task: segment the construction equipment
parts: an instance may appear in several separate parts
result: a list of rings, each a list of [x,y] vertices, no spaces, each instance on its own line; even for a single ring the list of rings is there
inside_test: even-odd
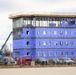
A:
[[[11,31],[4,44],[3,44],[1,49],[0,50],[0,56],[3,57],[4,57],[4,55],[3,51],[2,51],[10,37],[13,32]]]
[[[13,58],[11,57],[6,57],[3,52],[4,51],[2,51],[10,37],[13,32],[11,31],[5,42],[2,46],[1,50],[0,51],[0,64],[5,64],[6,65],[10,63],[11,64],[15,62]]]

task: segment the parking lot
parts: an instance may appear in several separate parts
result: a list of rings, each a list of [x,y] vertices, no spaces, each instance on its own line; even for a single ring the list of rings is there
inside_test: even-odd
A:
[[[27,60],[24,56],[23,58],[19,58],[16,60],[16,64],[19,65],[31,65],[31,63],[34,65],[63,65],[61,66],[66,65],[76,65],[76,59],[74,57],[74,59],[63,57],[65,58],[49,58],[51,59],[42,58],[28,59]]]
[[[74,59],[71,59],[71,58],[51,58],[51,59],[46,59],[46,58],[36,58],[36,59],[28,59],[24,57],[23,58],[18,58],[18,59],[12,60],[10,61],[8,60],[6,61],[6,60],[0,60],[0,68],[2,66],[2,67],[6,67],[9,66],[9,67],[12,66],[13,67],[14,66],[20,67],[20,66],[25,66],[25,67],[30,66],[31,67],[31,66],[38,67],[39,66],[40,67],[40,66],[43,67],[44,66],[45,67],[46,66],[47,67],[47,66],[54,67],[55,66],[61,67],[61,66],[76,66],[76,59],[74,58]],[[6,65],[8,65],[6,66]],[[14,65],[12,66],[12,65]],[[6,64],[7,63],[7,64]]]

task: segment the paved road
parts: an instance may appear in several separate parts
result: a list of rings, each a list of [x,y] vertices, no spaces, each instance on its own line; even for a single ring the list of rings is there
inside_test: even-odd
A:
[[[0,75],[76,75],[76,67],[52,67],[50,68],[14,68],[10,69],[12,68],[8,69],[7,68],[5,69],[0,69]]]

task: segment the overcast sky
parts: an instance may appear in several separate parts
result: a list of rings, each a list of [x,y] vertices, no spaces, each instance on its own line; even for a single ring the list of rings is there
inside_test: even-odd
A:
[[[9,16],[9,14],[23,12],[76,12],[76,0],[0,0],[0,44],[4,43],[4,42],[6,39],[9,33],[11,32],[12,28],[12,20],[8,18]],[[11,39],[10,38],[9,43],[11,43]]]

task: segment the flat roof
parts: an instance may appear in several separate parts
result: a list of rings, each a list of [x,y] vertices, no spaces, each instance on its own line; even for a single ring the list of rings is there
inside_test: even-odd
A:
[[[23,13],[19,13],[15,14],[11,14],[10,13],[9,18],[12,19],[23,17],[61,17],[64,18],[62,17],[67,18],[76,18],[76,13],[42,13],[44,14],[40,13],[27,13],[29,14]]]

